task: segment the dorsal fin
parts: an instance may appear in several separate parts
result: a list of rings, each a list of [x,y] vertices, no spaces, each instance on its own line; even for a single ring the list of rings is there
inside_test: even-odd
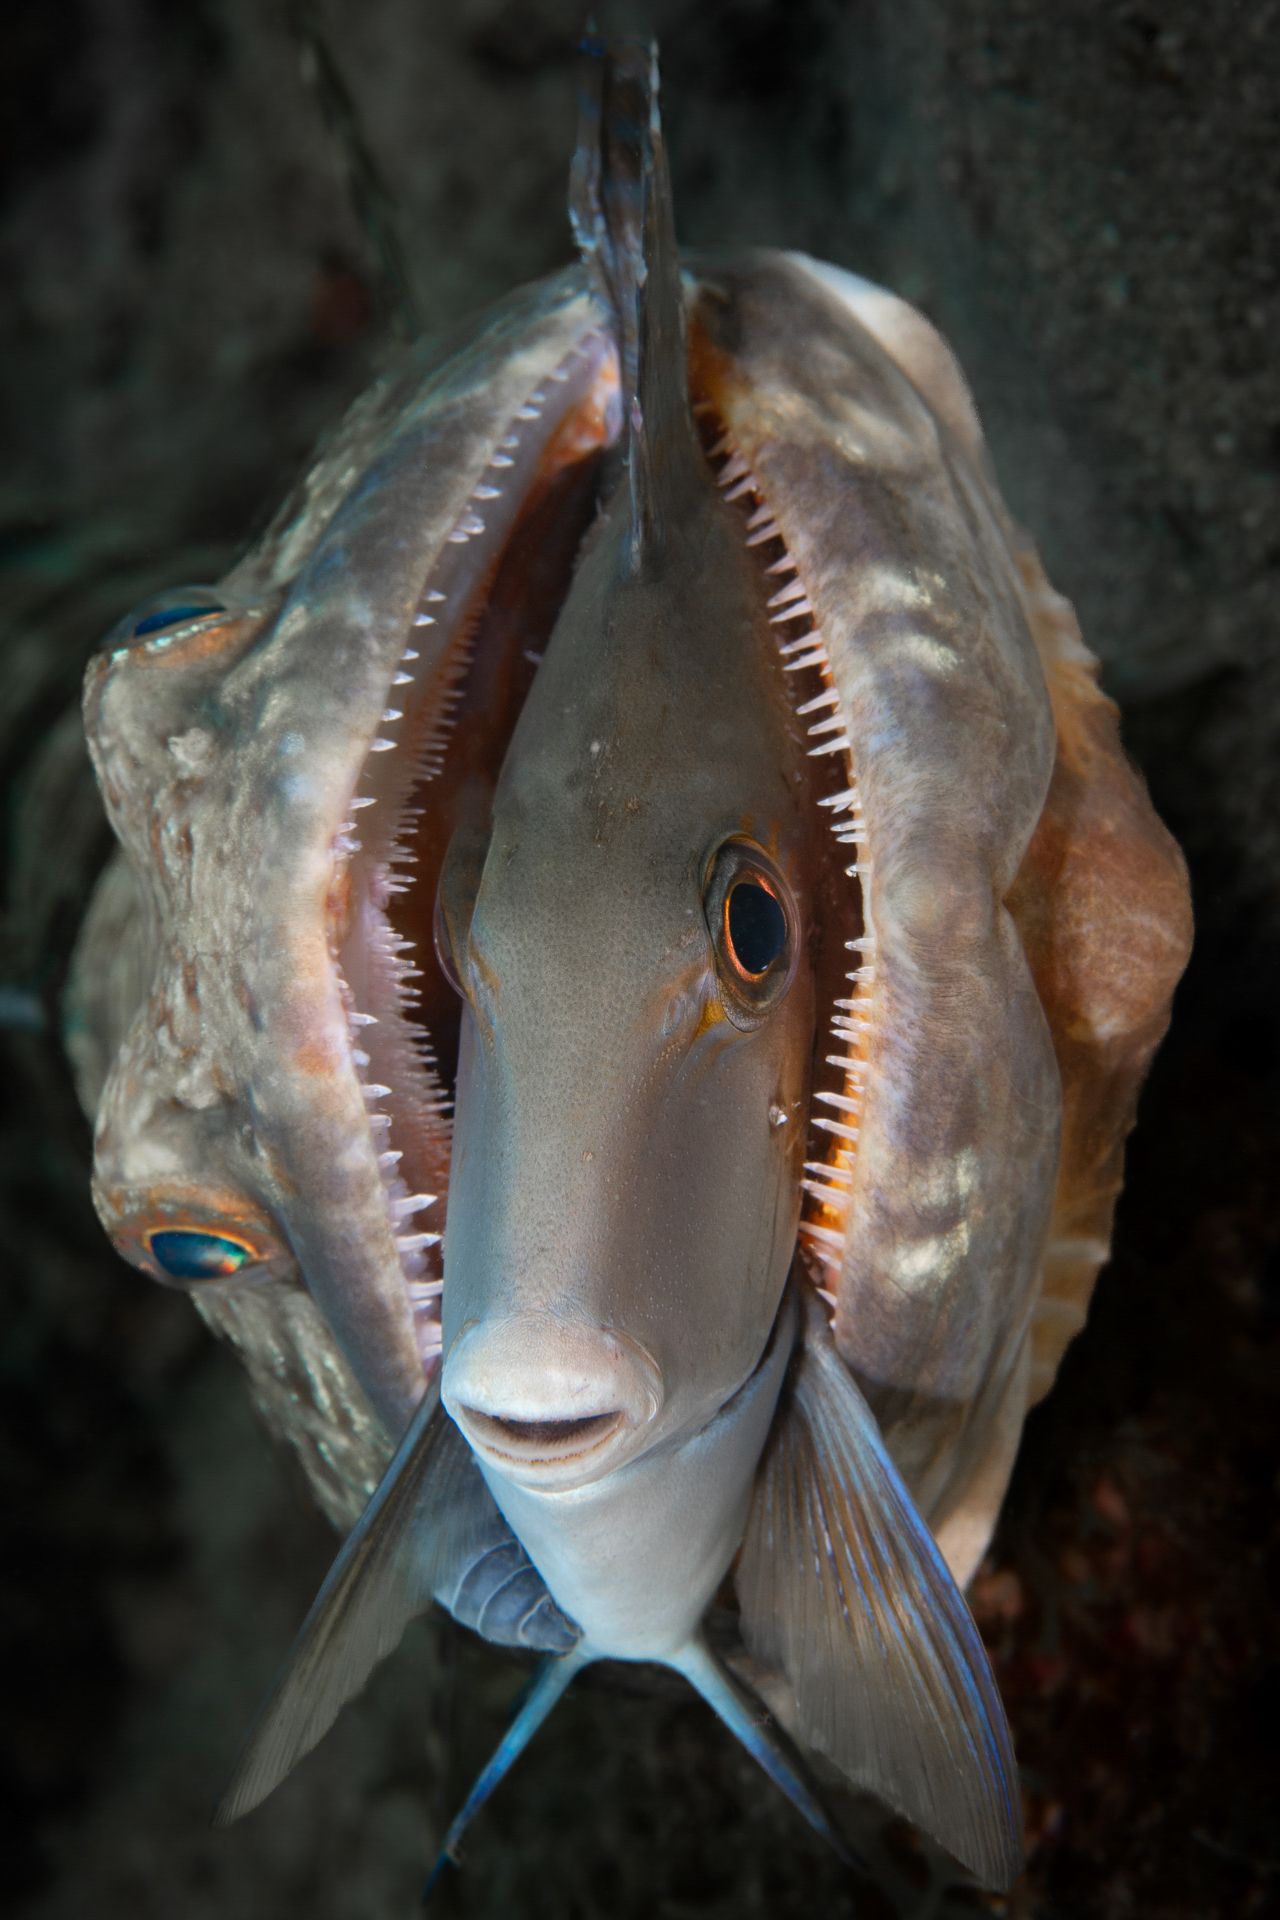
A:
[[[651,567],[659,557],[668,530],[680,517],[676,502],[688,477],[705,478],[689,407],[683,301],[670,183],[659,113],[656,44],[624,39],[606,43],[589,36],[584,42],[579,138],[571,173],[570,209],[575,235],[597,293],[612,315],[619,345],[630,500],[632,566],[637,571]]]

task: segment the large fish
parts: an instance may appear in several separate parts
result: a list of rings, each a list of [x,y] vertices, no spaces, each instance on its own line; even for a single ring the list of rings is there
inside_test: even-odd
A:
[[[965,385],[939,336],[903,303],[835,269],[772,253],[679,265],[649,57],[626,45],[595,59],[571,199],[585,265],[513,297],[449,347],[421,350],[359,405],[260,547],[216,591],[188,590],[136,613],[90,670],[86,714],[104,795],[127,854],[94,897],[71,992],[73,1051],[96,1123],[95,1196],[116,1246],[154,1276],[185,1286],[246,1357],[269,1417],[297,1443],[327,1509],[349,1524],[397,1435],[401,1441],[324,1585],[226,1799],[228,1816],[260,1801],[433,1599],[488,1637],[547,1656],[529,1700],[449,1836],[449,1844],[575,1673],[594,1659],[658,1660],[686,1675],[820,1829],[832,1831],[800,1759],[762,1726],[748,1670],[796,1741],[921,1825],[985,1883],[1007,1885],[1021,1861],[1016,1767],[1000,1700],[961,1591],[991,1532],[1028,1404],[1047,1387],[1105,1254],[1125,1131],[1187,947],[1182,865],[1125,763],[1070,615],[1006,520]],[[703,1622],[730,1580],[744,1657],[712,1655]]]

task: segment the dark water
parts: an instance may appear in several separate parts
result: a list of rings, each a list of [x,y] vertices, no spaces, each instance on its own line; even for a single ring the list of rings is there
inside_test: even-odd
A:
[[[1135,1135],[1114,1260],[1053,1397],[1034,1417],[976,1606],[996,1659],[1027,1782],[1031,1864],[1006,1903],[957,1894],[917,1910],[1051,1916],[1240,1916],[1280,1910],[1274,1664],[1276,1283],[1280,1228],[1280,811],[1278,142],[1280,7],[959,2],[657,5],[680,224],[689,243],[759,241],[805,247],[896,286],[943,326],[972,379],[1004,484],[1126,705],[1127,739],[1192,864],[1200,940]],[[266,1452],[232,1367],[185,1309],[112,1261],[84,1196],[85,1136],[53,1057],[17,1034],[6,1071],[12,1122],[0,1146],[6,1550],[0,1614],[14,1662],[3,1711],[7,1906],[32,1918],[407,1915],[433,1840],[500,1725],[520,1675],[446,1627],[424,1627],[300,1776],[247,1825],[215,1836],[207,1816],[252,1711],[332,1546],[289,1465]],[[0,552],[6,674],[0,708],[7,856],[19,903],[6,931],[6,977],[39,973],[23,941],[41,917],[56,970],[97,826],[67,798],[51,834],[39,754],[104,628],[152,586],[214,577],[262,520],[317,432],[366,379],[386,336],[375,264],[279,9],[256,0],[74,0],[10,11],[0,78],[9,148],[0,243]],[[692,1700],[591,1686],[568,1700],[483,1824],[441,1910],[471,1915],[865,1915],[887,1910],[830,1862]],[[331,10],[332,45],[397,206],[417,308],[434,327],[563,259],[576,5],[368,0]]]

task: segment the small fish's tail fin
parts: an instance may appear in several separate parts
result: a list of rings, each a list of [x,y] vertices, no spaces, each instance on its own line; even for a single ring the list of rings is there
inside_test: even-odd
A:
[[[811,1827],[829,1843],[847,1866],[859,1865],[822,1804],[799,1759],[790,1750],[790,1744],[772,1724],[763,1706],[722,1666],[702,1640],[696,1640],[673,1663],[778,1788],[784,1793]]]
[[[837,1353],[821,1305],[808,1300],[803,1345],[787,1381],[760,1469],[736,1577],[745,1644],[764,1664],[785,1673],[796,1698],[800,1738],[829,1756],[854,1784],[870,1790],[937,1840],[987,1886],[1008,1887],[1021,1867],[1022,1847],[1017,1771],[1007,1722],[982,1643],[963,1597],[886,1450],[871,1411]]]
[[[626,39],[603,42],[590,34],[584,39],[579,134],[570,180],[570,214],[577,241],[597,294],[613,319],[620,355],[631,508],[631,559],[635,569],[658,558],[667,531],[679,517],[679,485],[693,474],[705,485],[705,470],[689,410],[683,297],[670,182],[659,112],[656,44]]]
[[[422,1893],[425,1905],[447,1864],[457,1864],[457,1851],[466,1830],[559,1701],[575,1675],[591,1658],[577,1647],[566,1654],[550,1656],[541,1663],[518,1708],[517,1713],[488,1762],[477,1777],[463,1805],[449,1827]]]

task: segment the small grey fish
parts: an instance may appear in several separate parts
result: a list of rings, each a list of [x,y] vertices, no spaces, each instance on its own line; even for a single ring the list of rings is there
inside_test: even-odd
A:
[[[576,1672],[597,1659],[660,1661],[686,1676],[817,1827],[839,1841],[801,1762],[704,1635],[708,1606],[731,1581],[743,1647],[792,1739],[923,1827],[984,1883],[1007,1886],[1022,1859],[1016,1771],[1006,1718],[962,1591],[991,1533],[1029,1402],[1047,1387],[1105,1254],[1124,1136],[1190,937],[1182,863],[1124,760],[1072,620],[1003,513],[965,385],[939,336],[904,304],[836,269],[773,253],[679,264],[650,54],[627,44],[594,55],[571,197],[584,267],[511,298],[451,354],[423,350],[358,408],[257,551],[223,583],[139,611],[90,671],[86,707],[96,766],[130,864],[109,872],[90,911],[72,994],[82,1095],[97,1112],[95,1196],[118,1247],[154,1276],[185,1286],[246,1357],[269,1417],[295,1441],[329,1510],[348,1522],[384,1456],[383,1434],[404,1436],[323,1586],[225,1799],[225,1818],[252,1808],[318,1739],[414,1616],[437,1600],[488,1638],[546,1655],[530,1698],[449,1833],[446,1851]]]

